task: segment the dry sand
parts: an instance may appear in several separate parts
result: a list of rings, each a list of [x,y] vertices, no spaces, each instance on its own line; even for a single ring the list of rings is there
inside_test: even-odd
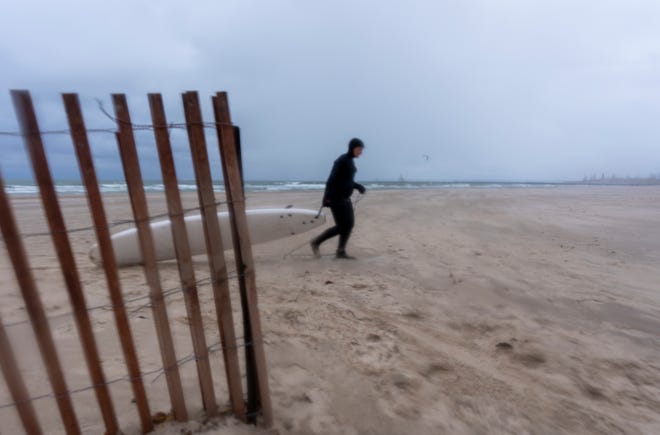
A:
[[[319,231],[259,246],[254,249],[276,431],[282,434],[629,433],[660,434],[660,187],[561,187],[507,189],[444,189],[421,191],[370,191],[357,205],[355,230],[348,251],[359,259],[351,261],[333,259],[334,239],[322,246],[323,258],[315,260],[306,242]],[[67,373],[70,390],[90,385],[58,265],[48,237],[37,236],[24,239]],[[32,397],[49,393],[49,386],[30,329],[4,248],[0,254],[0,311],[17,352]],[[131,321],[144,373],[159,368],[160,361],[151,312],[143,298],[131,303]],[[71,234],[89,307],[108,303],[104,274],[85,257],[95,235],[91,230]],[[102,307],[91,312],[108,381],[126,374],[111,312]],[[166,299],[179,359],[192,353],[183,297],[177,292]],[[320,192],[248,194],[249,207],[293,205],[316,209]],[[112,383],[111,390],[120,422],[126,433],[136,433],[139,427],[128,382]],[[72,395],[84,433],[103,433],[102,423],[93,393],[85,391]],[[39,202],[35,198],[13,198],[22,233],[46,232]],[[193,361],[181,366],[188,409],[192,416],[200,416],[201,400]],[[170,410],[163,376],[151,375],[145,377],[152,413]],[[69,228],[88,226],[90,220],[83,197],[61,198]],[[147,295],[144,274],[138,266],[120,271],[126,299]],[[230,434],[262,433],[231,420],[184,425],[188,429]],[[63,433],[53,398],[34,401],[43,427],[50,433]],[[208,345],[219,341],[210,288],[200,284]],[[130,217],[130,208],[124,195],[106,196],[110,221]],[[217,398],[226,407],[227,397],[221,357],[217,352],[212,358]],[[0,433],[22,433],[14,408],[0,408]],[[160,270],[164,290],[178,287],[177,265],[163,262]],[[197,280],[209,277],[205,258],[195,257]],[[164,212],[164,201],[160,195],[150,196],[150,213]],[[0,405],[12,402],[3,379],[0,383]],[[233,286],[233,307],[240,336],[239,299]],[[179,433],[182,427],[165,423],[158,433]],[[186,195],[186,206],[194,206],[196,195]]]

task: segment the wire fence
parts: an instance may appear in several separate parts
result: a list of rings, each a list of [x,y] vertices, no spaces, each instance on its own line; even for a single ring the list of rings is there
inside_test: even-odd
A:
[[[95,389],[102,385],[107,386],[121,382],[130,382],[136,379],[144,379],[153,375],[157,375],[150,381],[153,385],[160,377],[170,371],[174,371],[174,367],[160,367],[158,368],[142,372],[139,377],[132,377],[127,375],[110,380],[102,384],[91,385],[67,391],[67,395],[72,395]],[[208,355],[202,358],[198,357],[192,352],[185,356],[176,360],[176,367],[180,367],[188,363],[205,359],[210,355],[228,349],[238,349],[253,346],[255,342],[249,341],[231,346],[225,346],[219,341],[207,347]],[[47,398],[51,398],[55,399],[59,396],[51,392],[40,395],[31,397],[25,401],[0,404],[0,410],[15,407],[24,403],[33,402]],[[237,337],[237,342],[244,340],[244,337]],[[261,344],[267,342],[267,338],[263,337]],[[248,376],[244,373],[241,378]]]
[[[114,310],[122,308],[126,309],[131,308],[131,304],[144,300],[151,299],[149,303],[141,305],[128,311],[129,317],[133,316],[146,308],[150,308],[154,301],[152,295],[148,294],[127,299],[125,299],[123,304],[102,304],[86,308],[88,312],[103,310]],[[188,289],[178,286],[162,291],[162,299],[172,296],[185,293]],[[30,323],[30,319],[25,319],[12,322],[3,323],[4,328],[9,328],[16,327]],[[72,310],[67,312],[46,317],[48,321],[53,321],[75,315]],[[195,281],[193,285],[198,290],[211,283],[211,277],[207,277]],[[222,280],[225,282],[240,277],[246,276],[233,271],[228,273],[227,277]]]
[[[191,207],[183,209],[181,213],[163,213],[150,216],[145,219],[122,219],[114,220],[105,227],[93,226],[94,225],[69,229],[67,229],[58,233],[74,233],[100,229],[103,230],[115,228],[115,227],[130,224],[136,224],[146,222],[150,223],[163,218],[184,216],[189,213],[195,211],[203,211],[210,207],[215,207],[221,205],[226,205],[230,204],[230,201],[222,200],[224,201],[217,201],[211,204],[204,206]],[[54,232],[49,231],[47,232],[23,233],[21,237],[26,238],[48,236],[52,235]]]
[[[225,205],[229,204],[229,201],[217,201],[211,205],[194,207],[183,209],[181,213],[165,213],[153,215],[146,219],[141,220],[137,219],[125,219],[115,220],[106,227],[89,226],[67,229],[61,232],[66,234],[102,229],[110,229],[119,226],[130,224],[136,224],[142,222],[153,222],[163,218],[183,216],[193,211],[202,211],[211,206]],[[130,304],[142,300],[148,299],[152,297],[151,295],[145,295],[137,297],[126,299],[122,305],[105,304],[89,307],[87,311],[92,311],[125,308],[130,308]],[[20,234],[22,238],[29,238],[46,236],[50,236],[54,233],[52,231],[27,233]],[[163,298],[186,291],[183,287],[179,286],[166,290],[162,293]],[[51,321],[74,315],[73,310],[65,313],[49,316],[47,320]],[[29,323],[28,319],[13,322],[3,323],[4,326],[9,328]],[[210,283],[212,278],[208,277],[194,282],[194,285],[199,287]],[[133,315],[142,310],[151,306],[150,302],[128,312],[129,316]],[[229,273],[225,280],[237,278],[244,276],[233,271]]]
[[[200,126],[210,129],[215,129],[220,125],[234,126],[230,123],[206,122],[186,122],[170,123],[160,126],[157,125],[128,122],[121,120],[113,116],[109,113],[105,109],[101,100],[97,99],[98,107],[101,112],[109,119],[116,123],[130,125],[133,130],[147,130],[152,131],[159,128],[176,129],[186,129],[190,126]],[[143,220],[137,219],[119,219],[112,222],[106,227],[100,229],[111,229],[121,225],[142,223],[143,221],[152,222],[159,219],[170,217],[177,217],[195,211],[204,211],[207,207],[225,205],[230,204],[230,201],[222,200],[224,201],[218,201],[210,205],[193,207],[183,209],[180,214],[175,214],[165,213],[153,215],[148,218]],[[85,128],[86,133],[110,133],[114,135],[118,132],[117,128]],[[70,135],[72,132],[68,129],[61,129],[59,130],[47,130],[38,132],[41,135]],[[73,233],[99,229],[100,228],[93,225],[65,230],[66,233]],[[46,236],[50,236],[52,232],[47,232],[25,233],[20,235],[25,238]],[[0,136],[24,137],[24,133],[9,131],[0,131]]]
[[[116,117],[106,111],[98,99],[98,110],[117,126],[110,128],[85,128],[77,94],[62,94],[70,129],[40,130],[29,91],[11,91],[21,131],[0,131],[0,136],[22,138],[25,142],[38,184],[50,230],[20,234],[12,212],[0,215],[3,236],[24,301],[28,307],[29,319],[1,324],[3,336],[6,329],[32,323],[53,392],[28,397],[21,371],[16,363],[11,343],[3,337],[2,367],[13,402],[0,404],[0,409],[16,407],[25,428],[40,429],[31,402],[47,398],[57,399],[61,420],[70,433],[79,433],[79,424],[70,399],[71,395],[94,389],[107,432],[117,433],[117,418],[107,386],[121,382],[131,382],[143,429],[146,433],[153,427],[149,417],[149,408],[142,384],[144,378],[153,376],[152,384],[165,374],[173,416],[181,422],[188,419],[179,370],[180,366],[196,361],[200,388],[205,408],[213,415],[217,409],[212,376],[208,363],[209,355],[222,351],[232,412],[237,416],[252,417],[261,415],[266,426],[273,423],[261,327],[257,303],[252,254],[249,245],[238,128],[231,123],[226,93],[219,92],[212,97],[215,122],[203,122],[197,92],[187,92],[182,95],[187,122],[166,122],[160,94],[149,94],[153,124],[131,123],[125,94],[112,94]],[[97,230],[100,244],[109,237],[109,229],[126,224],[136,224],[140,238],[150,244],[150,236],[144,225],[165,218],[173,219],[173,228],[185,231],[184,215],[195,210],[206,215],[204,230],[210,269],[210,277],[195,280],[189,252],[177,260],[181,284],[166,290],[162,289],[157,265],[150,249],[144,248],[144,271],[150,293],[125,299],[121,294],[120,278],[116,266],[105,270],[112,302],[86,307],[83,296],[83,283],[78,273],[71,243],[63,234]],[[165,185],[177,185],[170,144],[167,137],[173,129],[187,130],[201,205],[183,209],[177,191],[167,190],[168,207],[180,210],[177,214],[165,213],[149,215],[134,137],[134,131],[154,131]],[[85,185],[94,189],[88,196],[90,209],[96,222],[102,222],[103,226],[90,225],[73,228],[66,228],[41,139],[42,135],[71,135]],[[114,134],[117,139],[134,217],[106,223],[90,149],[85,134]],[[21,239],[51,235],[62,267],[72,270],[64,273],[72,310],[51,316],[46,315],[35,281],[29,272],[29,263]],[[68,316],[75,317],[82,349],[90,372],[90,385],[75,389],[67,389],[49,323]],[[114,312],[128,374],[106,381],[88,313],[99,310]],[[152,308],[162,363],[162,367],[141,371],[127,319],[148,307]],[[194,351],[177,359],[166,308],[166,299],[182,294],[185,298]],[[226,200],[216,202],[203,129],[214,129],[218,134]],[[197,291],[210,283],[213,287],[213,296],[220,340],[208,346],[204,337],[205,322],[201,312]],[[227,205],[231,220],[236,271],[227,271],[219,225],[212,216],[220,205]],[[243,337],[235,337],[229,280],[237,278],[242,310]],[[237,348],[245,348],[245,373],[241,375]],[[0,191],[3,207],[11,210],[11,204],[4,189]],[[181,242],[188,243],[174,232],[173,237],[178,250]],[[246,397],[241,384],[244,378],[247,386]]]
[[[101,99],[96,99],[99,111],[110,120],[117,124],[129,125],[135,131],[153,131],[157,129],[164,129],[170,130],[177,129],[184,130],[192,126],[200,126],[206,129],[216,129],[221,126],[235,126],[231,123],[221,122],[175,122],[159,125],[139,123],[129,122],[119,119],[110,114],[104,107]],[[108,127],[106,128],[86,128],[85,131],[89,134],[116,134],[119,130],[115,127]],[[71,135],[71,129],[58,129],[56,130],[40,130],[39,135]],[[25,133],[14,131],[0,131],[0,136],[19,137],[25,137]]]
[[[115,310],[121,308],[130,308],[133,303],[145,300],[151,300],[150,302],[131,309],[127,313],[129,318],[150,307],[154,301],[153,295],[149,294],[125,299],[123,304],[113,304],[109,303],[88,307],[86,311],[91,312],[101,310]],[[207,353],[212,354],[229,349],[237,349],[252,346],[254,342],[245,342],[231,346],[224,346],[219,341],[207,347]],[[155,369],[146,371],[141,374],[142,379],[152,375],[157,375],[150,381],[154,384],[160,377],[173,369],[160,367]],[[161,299],[185,293],[188,289],[181,286],[177,286],[162,291]],[[193,352],[177,360],[177,366],[180,367],[190,362],[201,360]],[[194,282],[193,286],[198,290],[211,283],[212,277],[205,277]],[[102,385],[110,385],[125,381],[134,381],[134,377],[127,375],[107,381]],[[29,319],[19,321],[3,323],[4,327],[8,329],[31,323]],[[68,391],[69,396],[94,389],[100,386],[96,384]],[[55,393],[48,393],[29,398],[27,402],[31,402],[48,398],[58,398]],[[46,317],[49,322],[75,315],[73,311]],[[231,270],[223,280],[227,282],[232,279],[246,276]],[[0,410],[18,406],[25,402],[13,402],[11,403],[0,404]],[[240,342],[245,337],[237,337],[236,342]],[[159,215],[153,216],[155,220]],[[265,336],[261,342],[265,342]],[[77,229],[71,231],[81,231]],[[241,375],[245,378],[246,374]],[[84,229],[93,229],[94,227]]]
[[[103,310],[130,309],[133,303],[145,300],[151,301],[126,311],[129,318],[150,307],[154,301],[153,295],[149,294],[131,298],[125,299],[123,304],[113,304],[109,303],[88,307],[87,312]],[[159,299],[163,299],[177,295],[181,295],[191,287],[199,290],[212,283],[212,277],[206,277],[197,280],[187,288],[181,286],[173,287],[163,291]],[[107,386],[121,382],[131,382],[137,378],[127,375],[107,381],[103,384],[96,384],[70,390],[67,394],[72,395],[95,389],[101,385]],[[229,349],[236,349],[248,347],[253,345],[252,340],[231,346],[225,346],[219,341],[209,345],[206,349],[209,355]],[[19,406],[24,403],[50,398],[56,399],[58,395],[50,393],[31,397],[26,401],[0,404],[0,410]],[[152,384],[169,371],[173,371],[173,367],[166,368],[161,367],[142,372],[139,378],[144,379],[150,376],[156,375],[150,382]],[[203,358],[198,357],[192,352],[181,358],[177,359],[176,366],[180,367],[188,363],[208,358],[208,356]],[[73,310],[47,317],[48,322],[74,316]],[[19,321],[3,323],[4,328],[12,328],[31,323],[29,319]],[[232,279],[246,276],[230,270],[227,275],[222,281],[227,282]],[[125,219],[111,223],[110,227],[139,222],[131,219]],[[175,216],[168,213],[164,213],[152,216],[144,221],[151,222],[164,217]],[[65,231],[69,233],[93,230],[96,226],[88,226]],[[50,231],[41,233],[32,233],[22,234],[25,238],[50,235]],[[203,210],[203,207],[193,207],[182,210],[181,215],[198,210]],[[248,417],[261,415],[260,411],[246,414]],[[229,201],[218,201],[214,205],[226,205]],[[241,342],[245,337],[236,337],[236,343]],[[267,339],[263,337],[260,343],[264,343]],[[243,372],[242,378],[248,376]]]

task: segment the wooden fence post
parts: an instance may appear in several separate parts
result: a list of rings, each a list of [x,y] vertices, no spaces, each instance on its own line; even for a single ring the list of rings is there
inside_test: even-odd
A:
[[[187,92],[182,95],[193,164],[195,172],[204,231],[217,315],[223,350],[223,355],[232,409],[235,415],[241,419],[245,419],[245,403],[243,397],[235,335],[229,290],[227,269],[224,254],[224,246],[220,231],[210,169],[198,96],[196,92]]]
[[[0,227],[9,255],[23,298],[40,351],[67,434],[80,434],[80,430],[69,394],[46,314],[31,270],[22,240],[4,187],[4,183],[0,176],[0,207],[3,211],[0,215]]]
[[[149,219],[149,215],[137,153],[133,135],[133,131],[125,95],[121,94],[112,94],[119,132],[117,134],[119,149],[137,229],[145,274],[150,291],[150,295],[156,330],[169,393],[173,408],[174,416],[178,421],[188,421],[187,412],[185,406],[184,397],[169,322],[162,291]]]
[[[272,412],[265,354],[258,304],[254,264],[248,230],[244,195],[241,183],[240,165],[234,140],[234,131],[231,124],[229,108],[226,93],[220,92],[212,98],[224,175],[224,180],[229,201],[231,221],[234,234],[237,265],[241,265],[242,273],[239,272],[239,279],[244,279],[245,297],[249,319],[256,379],[264,426],[268,427],[272,425]]]
[[[64,276],[82,346],[90,375],[108,434],[116,434],[119,430],[112,402],[106,382],[87,309],[85,299],[63,217],[41,139],[37,120],[29,93],[25,91],[12,91],[12,95],[27,149],[39,187],[40,194],[54,245],[57,253],[61,269]]]
[[[246,402],[247,410],[247,422],[253,424],[257,421],[257,413],[260,405],[257,379],[254,355],[254,349],[252,345],[252,333],[248,308],[246,284],[244,275],[245,269],[240,252],[240,242],[233,216],[234,212],[231,192],[225,179],[225,190],[229,209],[231,217],[231,228],[232,234],[233,250],[237,272],[243,324],[243,337],[245,360],[247,400]],[[233,130],[237,149],[237,155],[239,162],[239,168],[241,176],[241,188],[244,189],[244,183],[240,142],[240,130],[237,126],[233,126]],[[220,159],[223,170],[223,174],[227,174],[224,157]],[[229,116],[216,116],[216,118],[230,119]]]
[[[26,432],[31,435],[38,435],[42,433],[34,408],[19,368],[8,336],[1,318],[0,319],[0,366],[20,418]]]
[[[91,212],[108,288],[120,340],[141,422],[143,433],[153,431],[153,425],[133,339],[124,303],[114,252],[111,241],[108,224],[100,191],[88,140],[84,121],[77,94],[62,94],[63,99],[82,178],[86,189],[88,202]]]
[[[187,313],[190,320],[190,330],[197,367],[199,383],[205,410],[209,416],[216,416],[218,412],[213,383],[204,329],[190,249],[188,235],[185,224],[184,214],[179,191],[177,178],[164,108],[160,94],[148,94],[153,125],[159,156],[162,176],[166,194],[173,239],[177,258],[177,264],[186,303]]]

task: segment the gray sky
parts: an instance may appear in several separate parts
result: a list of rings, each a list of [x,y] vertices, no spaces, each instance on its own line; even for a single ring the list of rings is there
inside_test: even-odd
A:
[[[149,122],[146,92],[163,93],[170,123],[183,120],[180,93],[197,89],[205,106],[205,120],[212,121],[209,96],[217,90],[228,90],[234,122],[242,127],[246,178],[256,180],[280,179],[325,180],[333,159],[343,152],[350,137],[361,137],[368,148],[357,163],[359,180],[409,179],[414,180],[568,180],[595,173],[646,176],[660,171],[660,1],[654,0],[570,0],[302,1],[112,1],[3,1],[0,28],[0,131],[18,130],[8,89],[29,89],[35,101],[42,130],[67,128],[59,92],[79,92],[88,128],[114,127],[95,105],[98,97],[111,112],[110,92],[127,93],[134,122]],[[4,178],[22,178],[31,175],[20,139],[0,136],[1,164]],[[49,136],[45,142],[57,178],[77,178],[77,167],[69,137]],[[97,168],[102,178],[122,178],[113,135],[91,135]],[[158,176],[152,134],[138,136],[145,178]],[[185,132],[173,132],[179,178],[192,178]],[[213,154],[217,154],[213,133],[208,133]]]

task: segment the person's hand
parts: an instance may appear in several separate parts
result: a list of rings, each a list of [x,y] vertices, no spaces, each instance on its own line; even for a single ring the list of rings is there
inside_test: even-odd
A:
[[[331,201],[329,199],[325,199],[323,202],[323,206],[328,207],[332,206],[331,205]]]
[[[366,188],[364,186],[360,185],[358,185],[357,188],[360,194],[365,194],[366,192]]]

